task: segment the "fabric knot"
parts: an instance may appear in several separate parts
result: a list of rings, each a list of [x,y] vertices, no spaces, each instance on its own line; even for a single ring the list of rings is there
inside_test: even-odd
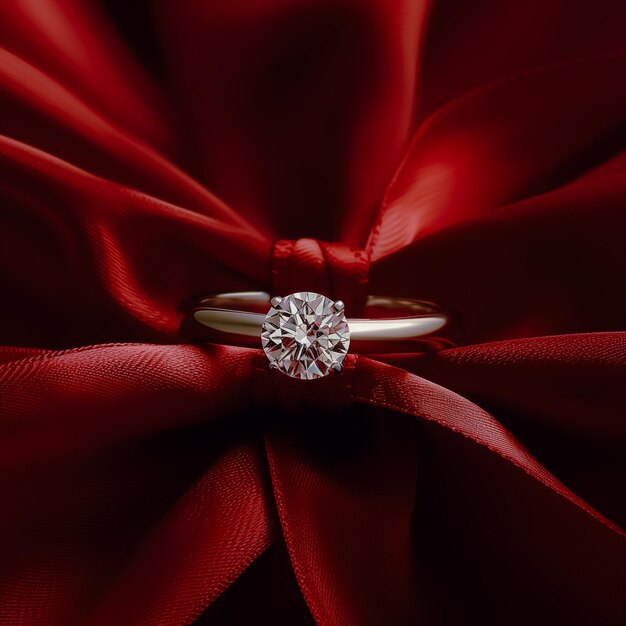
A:
[[[346,315],[354,317],[362,315],[368,288],[369,258],[365,251],[352,248],[344,244],[323,242],[313,239],[303,238],[295,241],[281,240],[275,242],[272,271],[273,287],[272,294],[281,296],[300,291],[310,291],[322,294],[334,300],[342,299],[346,306]]]
[[[275,243],[272,270],[273,287],[272,295],[284,296],[298,291],[310,291],[322,294],[334,300],[342,299],[345,303],[347,316],[361,316],[367,292],[369,259],[365,251],[353,249],[344,244],[321,242],[314,239],[303,238],[295,241],[281,240]],[[354,369],[357,359],[356,355],[348,354],[344,360],[341,374],[332,374],[314,381],[296,380],[269,370],[266,356],[260,352],[258,356],[255,379],[255,397],[262,406],[277,407],[292,415],[318,410],[327,413],[338,411],[353,401],[351,392]]]

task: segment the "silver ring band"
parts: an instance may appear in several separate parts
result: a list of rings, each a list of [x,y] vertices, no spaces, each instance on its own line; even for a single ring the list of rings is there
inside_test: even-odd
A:
[[[353,352],[358,350],[359,344],[367,345],[371,342],[396,342],[428,337],[441,330],[448,324],[449,318],[434,304],[417,300],[401,298],[376,296],[367,296],[365,312],[375,313],[376,317],[369,319],[348,319]],[[192,316],[195,322],[209,331],[212,335],[195,338],[217,341],[231,345],[258,345],[267,311],[272,301],[269,294],[265,292],[236,292],[209,296],[200,301],[198,305],[192,309]],[[394,311],[394,317],[380,317],[380,315]]]

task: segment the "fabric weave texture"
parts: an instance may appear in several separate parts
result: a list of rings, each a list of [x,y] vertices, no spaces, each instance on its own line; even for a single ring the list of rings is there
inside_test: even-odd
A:
[[[263,624],[338,626],[527,625],[621,626],[626,623],[626,288],[626,40],[626,8],[622,1],[510,0],[136,0],[12,0],[0,3],[0,531],[0,626],[153,626]],[[347,317],[360,315],[367,293],[434,301],[453,315],[455,345],[443,350],[346,357],[342,374],[301,382],[270,371],[261,349],[189,344],[179,333],[181,313],[193,298],[212,293],[253,290],[279,295],[308,290],[345,301]]]

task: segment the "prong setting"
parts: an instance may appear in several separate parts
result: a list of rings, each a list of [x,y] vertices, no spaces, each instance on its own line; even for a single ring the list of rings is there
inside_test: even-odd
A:
[[[271,299],[271,305],[276,308],[277,307],[281,304],[282,300],[282,297],[276,296],[272,298]]]
[[[323,295],[312,292],[298,292],[270,300],[272,305],[263,322],[261,337],[261,344],[272,368],[291,377],[309,380],[323,377],[341,370],[340,364],[348,352],[350,340],[350,329],[343,310],[343,303],[336,309],[333,301]]]
[[[343,301],[341,300],[336,300],[334,303],[333,308],[335,312],[340,312],[344,310],[345,309],[345,305]]]

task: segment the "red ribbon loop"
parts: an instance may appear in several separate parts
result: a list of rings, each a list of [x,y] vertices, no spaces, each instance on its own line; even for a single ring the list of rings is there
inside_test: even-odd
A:
[[[295,241],[285,240],[277,241],[274,248],[272,277],[273,281],[273,294],[282,296],[299,291],[311,291],[325,295],[335,300],[340,299],[345,302],[347,316],[361,316],[366,297],[369,268],[369,258],[365,251],[352,248],[344,244],[323,242],[313,239],[304,238]]]

